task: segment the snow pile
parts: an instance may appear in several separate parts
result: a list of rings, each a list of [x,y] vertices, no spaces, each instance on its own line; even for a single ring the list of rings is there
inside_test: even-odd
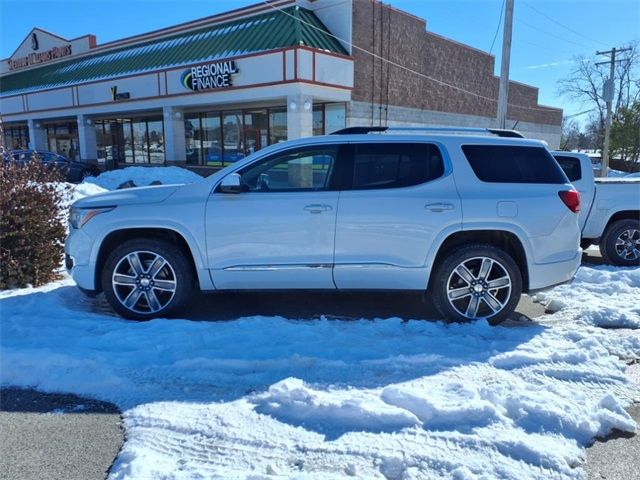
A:
[[[582,320],[596,326],[640,329],[640,268],[623,268],[608,266],[581,266],[578,271],[574,280],[571,284],[559,286],[551,290],[536,294],[534,298],[544,304],[549,306],[554,310],[562,310],[556,315],[562,320],[569,318]]]
[[[65,189],[65,204],[68,208],[76,201],[85,197],[102,193],[107,192],[108,190],[95,184],[90,183],[72,184],[64,183],[60,186]]]
[[[141,323],[125,321],[106,312],[100,302],[82,297],[69,279],[54,286],[8,292],[0,301],[2,335],[0,339],[2,383],[88,395],[117,403],[124,411],[127,440],[111,472],[110,478],[368,478],[391,479],[486,478],[515,479],[579,478],[584,444],[613,430],[634,431],[635,425],[623,408],[632,401],[640,401],[640,390],[626,379],[622,359],[640,358],[640,335],[617,336],[613,332],[567,320],[547,326],[491,327],[485,322],[462,324],[393,319],[352,321],[253,317],[224,322],[195,322],[183,320],[157,320]]]
[[[83,184],[93,184],[101,187],[107,190],[115,190],[124,183],[131,181],[137,186],[147,186],[154,182],[158,181],[164,184],[185,184],[197,182],[203,178],[199,175],[186,169],[174,166],[164,167],[149,167],[133,166],[101,173],[98,177],[91,177],[84,179]]]

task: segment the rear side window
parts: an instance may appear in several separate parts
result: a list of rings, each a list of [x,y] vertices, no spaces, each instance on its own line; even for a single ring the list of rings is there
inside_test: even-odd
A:
[[[570,181],[576,181],[581,179],[581,171],[580,160],[574,157],[558,155],[554,157]]]
[[[567,179],[563,171],[550,153],[544,147],[496,145],[464,145],[462,149],[475,174],[481,181],[496,183],[524,183],[557,184],[567,183]]]
[[[440,177],[444,174],[444,164],[440,150],[435,145],[420,143],[415,144],[405,143],[391,144],[374,143],[370,144],[354,144],[353,189],[381,189],[406,187],[421,184]]]

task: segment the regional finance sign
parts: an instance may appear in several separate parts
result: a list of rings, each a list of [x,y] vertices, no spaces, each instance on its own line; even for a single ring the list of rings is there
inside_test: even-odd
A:
[[[181,79],[182,84],[187,88],[196,91],[228,87],[232,87],[232,75],[237,74],[238,70],[234,61],[227,61],[223,62],[212,63],[190,68],[183,73]]]

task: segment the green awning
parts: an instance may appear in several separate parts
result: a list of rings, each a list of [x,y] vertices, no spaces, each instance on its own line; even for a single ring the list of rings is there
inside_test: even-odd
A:
[[[105,79],[188,64],[227,58],[239,55],[301,45],[341,54],[347,53],[341,45],[328,31],[313,12],[299,7],[290,7],[280,11],[273,10],[267,13],[211,26],[164,38],[54,64],[7,75],[0,78],[0,94],[7,95],[33,92],[39,90],[80,84],[87,81]]]

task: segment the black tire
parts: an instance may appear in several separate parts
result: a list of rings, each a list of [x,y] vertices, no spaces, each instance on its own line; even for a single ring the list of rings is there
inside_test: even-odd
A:
[[[448,252],[434,270],[429,288],[435,305],[446,320],[457,322],[467,322],[485,317],[491,325],[497,325],[506,319],[515,309],[520,299],[522,291],[522,277],[521,272],[517,264],[509,254],[494,246],[483,244],[475,244]],[[472,275],[473,280],[477,283],[467,281],[455,271],[463,262]],[[482,258],[490,259],[494,263],[490,265],[487,276],[482,280]],[[475,316],[467,316],[463,314],[469,311],[474,296],[478,306]],[[494,285],[502,284],[507,276],[511,284],[492,289],[487,286],[487,281],[495,281]],[[460,292],[460,297],[451,301],[448,296],[456,294]],[[494,312],[490,303],[496,307],[500,304],[500,309]],[[474,274],[476,266],[478,275]],[[475,288],[482,289],[480,293]]]
[[[80,171],[80,182],[82,182],[85,178],[97,176],[96,171],[92,169],[86,168]]]
[[[195,276],[189,259],[176,245],[166,241],[144,238],[137,238],[125,242],[110,253],[105,262],[101,274],[102,285],[106,298],[114,311],[123,317],[136,320],[147,320],[159,317],[169,317],[181,311],[195,292]],[[137,255],[140,274],[136,274],[128,259],[128,255],[136,256],[134,252],[138,252]],[[159,256],[169,266],[163,265],[152,278],[152,267]],[[131,309],[122,302],[129,297],[128,293],[133,293],[130,299],[139,298]],[[114,285],[114,273],[120,276],[116,280],[126,280],[126,284]],[[161,264],[160,259],[156,265]],[[155,299],[152,303],[151,298]]]
[[[638,253],[640,250],[640,220],[630,219],[622,219],[614,222],[609,225],[601,239],[599,246],[602,257],[606,263],[619,266],[640,266],[640,256]],[[625,243],[621,245],[617,245],[618,239]],[[635,232],[630,237],[627,232]],[[628,253],[624,255],[625,247]],[[629,243],[632,247],[628,247]]]

